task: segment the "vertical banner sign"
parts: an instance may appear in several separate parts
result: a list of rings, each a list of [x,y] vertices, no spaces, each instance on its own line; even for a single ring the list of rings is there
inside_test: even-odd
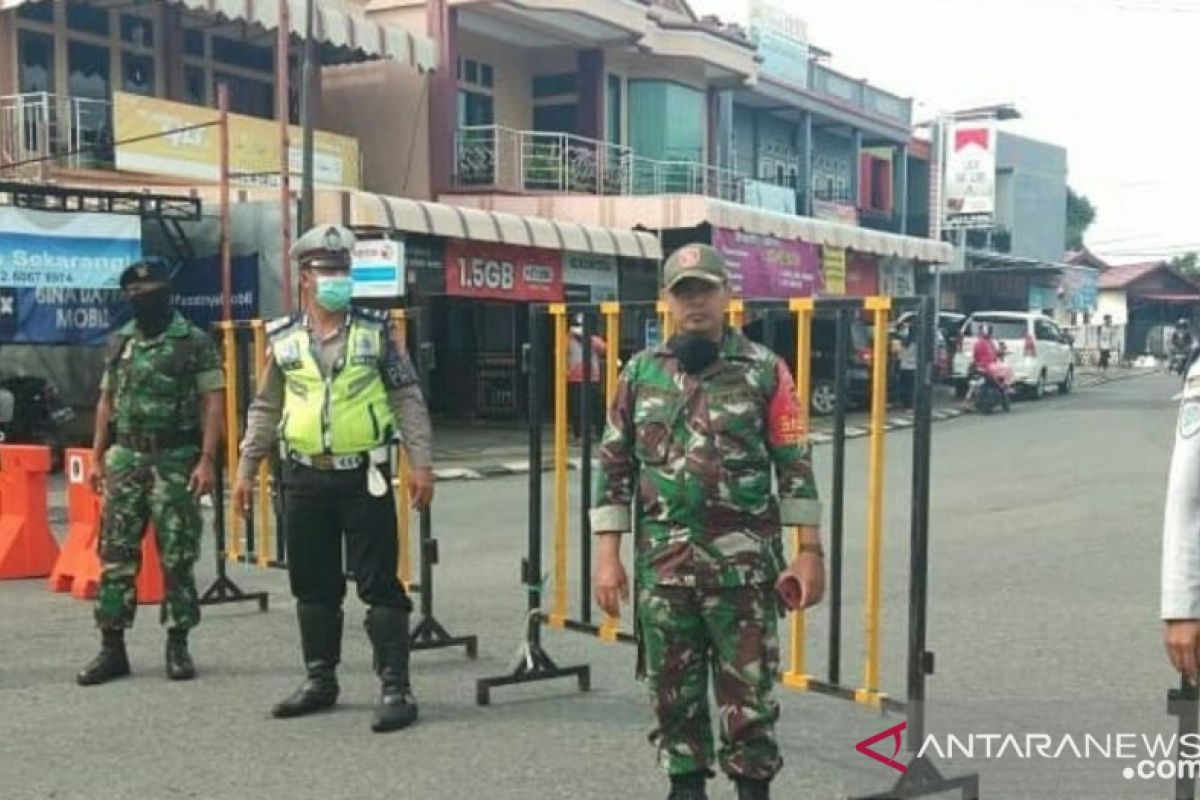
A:
[[[947,145],[945,187],[945,214],[948,221],[964,221],[977,218],[980,224],[988,224],[995,214],[996,134],[994,122],[957,123],[949,128]]]
[[[822,265],[824,276],[824,290],[825,294],[843,295],[846,293],[847,256],[845,248],[839,248],[824,246],[822,250]]]
[[[560,302],[564,299],[563,253],[556,251],[468,241],[451,240],[445,246],[446,291],[449,296],[515,301]]]

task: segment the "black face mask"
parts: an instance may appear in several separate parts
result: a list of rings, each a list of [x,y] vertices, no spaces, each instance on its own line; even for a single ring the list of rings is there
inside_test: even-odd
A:
[[[717,361],[720,356],[720,346],[710,339],[690,334],[677,334],[668,341],[668,349],[676,356],[686,374],[695,375],[701,373]]]
[[[137,326],[146,337],[154,337],[163,333],[169,325],[173,316],[173,309],[171,303],[171,293],[169,287],[162,287],[150,291],[131,296],[129,300]]]

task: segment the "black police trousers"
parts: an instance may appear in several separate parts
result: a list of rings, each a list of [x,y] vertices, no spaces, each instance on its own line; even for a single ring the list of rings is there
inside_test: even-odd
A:
[[[287,461],[283,468],[283,518],[286,535],[288,568],[291,592],[300,603],[340,608],[346,592],[346,577],[343,565],[343,536],[348,569],[355,581],[358,596],[367,605],[412,610],[412,604],[397,576],[398,557],[397,524],[390,474],[386,467],[382,468],[388,489],[381,498],[370,495],[367,486],[367,469],[326,472]]]

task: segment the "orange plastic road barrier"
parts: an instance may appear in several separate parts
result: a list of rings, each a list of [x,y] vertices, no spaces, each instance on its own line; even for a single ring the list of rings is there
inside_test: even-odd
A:
[[[94,599],[98,591],[101,566],[98,554],[102,504],[101,500],[92,490],[88,480],[92,470],[92,451],[85,449],[72,449],[67,451],[65,462],[68,482],[68,533],[67,540],[55,564],[49,580],[50,590],[57,592],[69,592],[78,599]],[[136,585],[137,603],[142,604],[161,604],[165,593],[163,574],[153,526],[148,526],[142,541],[141,565]]]
[[[49,529],[47,517],[47,475],[51,462],[51,451],[45,446],[0,445],[0,493],[4,498],[4,506],[0,518],[0,579],[14,579],[46,577],[50,574],[59,555],[59,548]]]
[[[53,592],[72,592],[77,598],[94,598],[100,566],[97,554],[100,511],[100,499],[92,490],[89,484],[92,461],[91,450],[68,449],[64,463],[67,479],[67,514],[68,520],[67,537],[47,583]]]

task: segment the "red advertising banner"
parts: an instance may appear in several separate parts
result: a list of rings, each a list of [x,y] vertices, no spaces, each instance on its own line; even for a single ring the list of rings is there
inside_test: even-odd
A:
[[[874,255],[852,251],[849,255],[847,267],[846,282],[846,295],[853,297],[871,297],[879,294],[879,279],[878,260]]]
[[[514,301],[562,302],[564,297],[563,259],[562,252],[497,244],[452,240],[446,243],[445,252],[446,292],[451,296]]]

